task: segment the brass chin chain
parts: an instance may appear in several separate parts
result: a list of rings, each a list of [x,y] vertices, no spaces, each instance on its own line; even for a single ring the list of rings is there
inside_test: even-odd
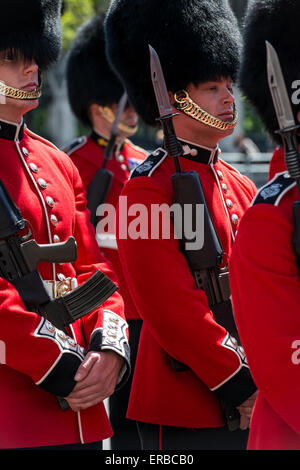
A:
[[[233,121],[223,121],[211,115],[205,111],[191,99],[186,91],[182,90],[174,94],[175,102],[174,106],[177,110],[182,112],[192,118],[218,130],[224,131],[232,129],[237,125],[238,114],[234,105],[234,117]]]
[[[40,87],[33,91],[29,91],[17,89],[6,85],[2,82],[0,80],[0,95],[3,96],[16,99],[27,100],[34,100],[40,98],[42,94],[42,88]]]
[[[138,129],[138,125],[134,126],[135,127],[129,126],[121,122],[119,122],[118,126],[118,130],[127,135],[128,136],[132,136],[136,133]],[[109,107],[105,107],[99,106],[99,111],[100,109],[101,114],[109,123],[113,124],[113,123],[115,119],[115,115]]]

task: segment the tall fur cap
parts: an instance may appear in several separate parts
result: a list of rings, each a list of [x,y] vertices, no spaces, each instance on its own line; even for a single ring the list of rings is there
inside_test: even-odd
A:
[[[56,61],[59,55],[61,46],[61,13],[62,5],[61,0],[1,0],[0,7],[0,13],[2,21],[0,31],[0,51],[11,51],[20,53],[27,59],[34,59],[43,70]]]
[[[105,15],[101,14],[93,17],[84,24],[80,29],[70,48],[67,61],[67,76],[68,94],[71,107],[74,113],[81,122],[87,126],[91,126],[88,114],[89,106],[94,103],[104,106],[118,103],[124,91],[121,83],[115,74],[111,69],[106,57],[104,31],[104,19]]]
[[[266,40],[270,42],[277,52],[290,98],[295,91],[292,87],[293,82],[300,79],[300,62],[298,58],[300,47],[299,21],[300,15],[300,0],[252,0],[247,10],[243,32],[244,46],[241,68],[239,74],[239,84],[242,91],[256,110],[270,135],[277,143],[281,144],[281,137],[273,133],[279,128],[268,83],[267,69]],[[295,118],[300,106],[291,102]]]
[[[148,44],[155,48],[160,58],[168,89],[175,92],[185,88],[190,83],[197,83],[221,76],[230,76],[235,79],[239,64],[239,57],[241,42],[240,34],[236,19],[226,0],[112,0],[106,19],[105,26],[108,59],[126,88],[130,102],[141,117],[147,124],[154,125],[158,112],[151,80],[149,51]]]

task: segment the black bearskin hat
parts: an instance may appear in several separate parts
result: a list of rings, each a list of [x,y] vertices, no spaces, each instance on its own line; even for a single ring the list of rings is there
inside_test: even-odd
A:
[[[140,116],[147,124],[154,125],[158,112],[151,80],[149,51],[148,44],[155,48],[160,58],[168,89],[173,92],[183,89],[190,83],[198,83],[222,76],[230,76],[235,79],[239,65],[240,41],[240,34],[236,19],[226,0],[113,0],[106,16],[105,28],[107,43],[107,52],[110,63],[122,81],[127,91],[129,100]]]
[[[250,2],[246,16],[244,30],[244,47],[243,58],[239,78],[240,88],[258,113],[271,137],[278,143],[282,143],[281,137],[273,132],[279,128],[268,83],[267,70],[266,40],[270,42],[277,52],[285,80],[289,97],[296,91],[292,89],[293,82],[300,79],[300,62],[297,57],[300,46],[299,21],[300,15],[300,0],[259,0]],[[300,107],[291,103],[295,117]]]
[[[118,103],[124,91],[123,87],[119,80],[111,69],[106,57],[105,47],[104,30],[103,24],[105,15],[101,14],[92,18],[81,27],[70,49],[67,62],[67,80],[69,100],[72,110],[79,120],[85,125],[90,126],[91,124],[88,114],[88,110],[91,104],[96,103],[100,105],[105,106]]]
[[[61,46],[61,0],[1,0],[0,9],[2,21],[0,31],[0,52],[5,51],[9,51],[15,54],[20,54],[27,59],[31,60],[34,59],[42,70],[47,68],[51,64],[56,61],[59,55]]]

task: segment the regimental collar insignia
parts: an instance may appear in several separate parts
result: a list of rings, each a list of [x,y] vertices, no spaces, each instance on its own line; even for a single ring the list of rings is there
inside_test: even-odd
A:
[[[183,149],[183,153],[182,157],[196,162],[210,165],[212,163],[216,163],[221,152],[219,147],[211,148],[200,146],[191,142],[179,139]]]
[[[277,206],[285,194],[292,188],[296,185],[295,180],[291,178],[287,172],[283,172],[275,175],[275,177],[260,189],[254,199],[251,205],[264,204],[269,204]]]
[[[93,131],[90,136],[90,137],[95,143],[101,147],[105,148],[107,146],[108,142],[108,140],[103,137],[94,131]]]

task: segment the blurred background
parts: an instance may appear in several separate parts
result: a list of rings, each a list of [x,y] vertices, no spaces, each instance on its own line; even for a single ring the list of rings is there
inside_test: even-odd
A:
[[[82,127],[74,117],[69,107],[65,79],[65,60],[68,49],[79,27],[93,15],[108,8],[110,0],[64,0],[64,9],[62,17],[63,33],[63,45],[61,57],[57,65],[48,71],[43,78],[43,95],[41,99],[39,108],[28,114],[26,120],[28,126],[35,132],[51,141],[60,148],[69,144],[75,137],[86,134],[88,131]],[[239,171],[247,175],[254,180],[258,187],[264,184],[267,180],[268,164],[273,149],[273,145],[266,134],[259,119],[251,107],[236,89],[235,94],[239,117],[238,124],[233,135],[221,141],[221,146],[223,153],[223,159],[234,165]],[[160,133],[140,123],[139,131],[131,140],[136,144],[150,151],[160,145]],[[248,0],[229,0],[232,7],[241,25]]]

